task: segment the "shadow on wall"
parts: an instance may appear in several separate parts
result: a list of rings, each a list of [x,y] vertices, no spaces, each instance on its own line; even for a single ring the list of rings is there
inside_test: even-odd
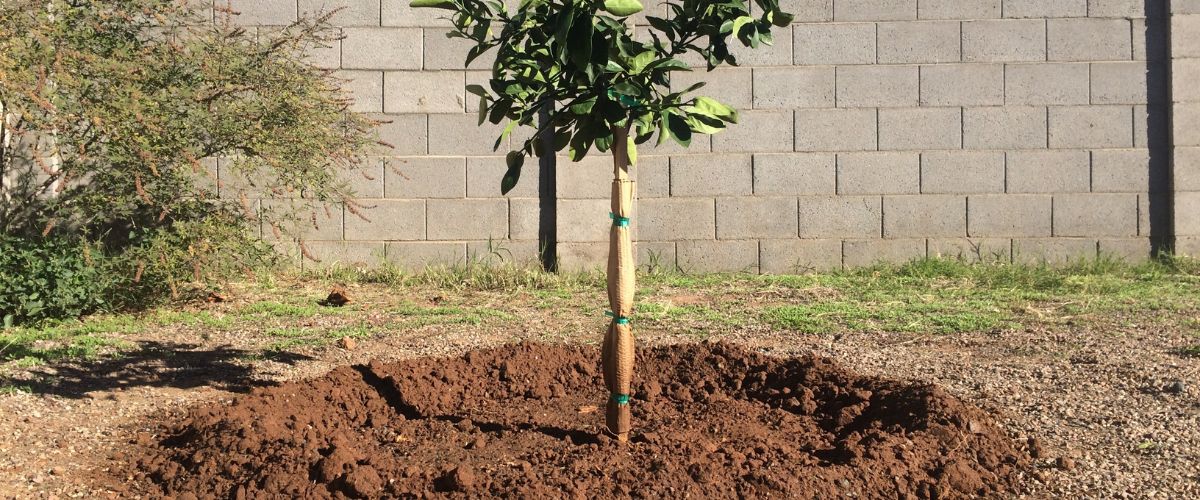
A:
[[[49,153],[54,147],[53,140],[48,136],[37,134],[27,134],[20,137],[13,137],[0,127],[0,226],[11,236],[15,230],[30,228],[30,221],[37,218],[38,213],[42,208],[42,200],[55,194],[58,185],[49,176],[58,168],[57,157]]]
[[[1171,105],[1170,46],[1169,19],[1167,6],[1168,0],[1145,0],[1146,27],[1143,35],[1135,32],[1135,36],[1144,35],[1146,48],[1147,111],[1146,115],[1147,145],[1149,152],[1149,229],[1153,254],[1171,251],[1173,242],[1172,191],[1171,183],[1172,169]]]

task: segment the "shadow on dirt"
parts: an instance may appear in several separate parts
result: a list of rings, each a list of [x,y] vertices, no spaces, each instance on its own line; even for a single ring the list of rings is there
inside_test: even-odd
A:
[[[238,349],[222,346],[200,350],[198,344],[148,341],[138,343],[136,349],[125,351],[111,358],[55,363],[38,367],[27,374],[9,379],[7,383],[28,388],[35,394],[53,395],[70,398],[83,398],[96,391],[104,392],[142,387],[165,387],[185,389],[207,386],[233,392],[247,392],[252,388],[276,384],[255,377],[255,370],[249,360],[264,359],[290,365],[313,358],[301,354]]]

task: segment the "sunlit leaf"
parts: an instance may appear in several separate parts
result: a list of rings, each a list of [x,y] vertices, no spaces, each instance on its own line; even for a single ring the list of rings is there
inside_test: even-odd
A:
[[[604,10],[617,16],[624,17],[635,14],[643,10],[643,5],[637,0],[605,0],[604,5]]]
[[[437,8],[451,10],[455,10],[456,6],[452,0],[414,0],[410,2],[410,6],[416,8]]]
[[[737,123],[738,119],[738,115],[736,110],[713,99],[708,97],[700,96],[695,99],[694,107],[700,112],[707,115],[716,117],[731,123]]]

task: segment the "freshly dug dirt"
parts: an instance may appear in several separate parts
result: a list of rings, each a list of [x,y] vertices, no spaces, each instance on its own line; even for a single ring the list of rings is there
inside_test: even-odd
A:
[[[909,384],[855,375],[822,358],[773,358],[721,343],[656,348],[639,352],[633,406],[636,429],[631,443],[621,445],[602,433],[604,393],[596,348],[523,344],[469,353],[461,357],[337,368],[322,378],[256,390],[228,403],[196,408],[183,421],[165,426],[160,440],[142,437],[139,450],[115,475],[135,493],[192,498],[250,498],[280,495],[299,498],[479,496],[604,498],[623,495],[653,498],[768,497],[952,498],[1011,494],[1020,490],[1018,479],[1030,461],[983,412],[934,386]]]

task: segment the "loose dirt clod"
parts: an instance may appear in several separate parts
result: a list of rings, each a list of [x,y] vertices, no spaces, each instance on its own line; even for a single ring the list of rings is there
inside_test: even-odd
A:
[[[317,304],[328,307],[341,307],[352,302],[345,288],[341,286],[335,286],[324,300],[319,301]]]
[[[819,357],[775,358],[720,343],[658,348],[638,351],[639,379],[634,382],[633,412],[640,426],[625,446],[604,435],[603,413],[579,410],[605,400],[596,350],[584,347],[524,344],[468,353],[461,357],[342,367],[321,378],[257,390],[232,402],[196,408],[182,421],[167,425],[156,439],[115,472],[113,483],[135,477],[128,493],[178,496],[189,492],[219,497],[275,495],[294,497],[556,497],[565,495],[593,498],[639,494],[652,498],[711,497],[873,498],[997,496],[1016,491],[1029,460],[984,412],[931,385],[918,385],[860,376]],[[535,390],[555,384],[568,388],[561,396]]]

